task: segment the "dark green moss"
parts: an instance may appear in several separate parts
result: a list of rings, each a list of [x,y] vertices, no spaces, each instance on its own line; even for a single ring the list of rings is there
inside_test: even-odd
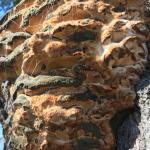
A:
[[[43,11],[44,8],[50,5],[52,5],[56,4],[58,0],[47,0],[47,1],[42,3],[41,7],[38,8],[34,7],[29,9],[26,13],[22,21],[21,26],[22,27],[24,27],[28,25],[29,23],[29,21],[30,17],[38,14]]]
[[[21,26],[22,27],[24,27],[28,25],[29,23],[29,18],[34,15],[37,15],[39,13],[39,9],[37,8],[30,8],[26,13],[22,21]]]
[[[61,76],[48,76],[40,75],[36,77],[35,78],[27,75],[22,75],[24,76],[20,76],[16,81],[15,84],[17,88],[22,88],[33,89],[31,90],[35,89],[39,89],[38,88],[47,86],[49,87],[53,87],[57,88],[55,87],[68,86],[77,86],[81,84],[82,83],[82,79],[78,78],[65,77]]]
[[[73,34],[69,36],[69,39],[73,41],[80,42],[90,40],[96,40],[97,34],[95,30],[84,30],[86,31],[82,31],[76,32]]]
[[[51,5],[56,4],[56,2],[59,0],[48,0],[46,1],[47,5]]]
[[[18,32],[14,33],[10,33],[6,38],[5,36],[0,42],[0,44],[6,45],[11,44],[14,42],[15,42],[16,39],[27,39],[31,37],[32,36],[28,33],[24,32]]]

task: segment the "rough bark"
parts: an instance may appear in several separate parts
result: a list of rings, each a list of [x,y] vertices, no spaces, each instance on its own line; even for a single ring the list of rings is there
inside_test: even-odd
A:
[[[142,101],[147,102],[148,98],[144,98],[139,94],[139,105],[136,101],[137,97],[135,87],[144,71],[146,66],[148,53],[146,43],[149,39],[149,31],[145,23],[144,12],[144,6],[145,2],[140,0],[99,0],[101,1],[91,0],[87,1],[75,0],[66,1],[60,0],[23,0],[8,14],[1,20],[0,32],[1,36],[0,41],[0,70],[1,100],[0,119],[3,123],[4,131],[6,142],[5,148],[8,150],[82,150],[127,150],[133,148],[137,150],[135,143],[140,143],[139,150],[149,149],[141,131],[147,132],[147,137],[149,134],[145,125],[147,110],[144,109]],[[139,89],[143,86],[139,85],[137,89],[138,93],[142,93],[147,94],[148,90]],[[142,143],[138,142],[138,139],[142,139]]]

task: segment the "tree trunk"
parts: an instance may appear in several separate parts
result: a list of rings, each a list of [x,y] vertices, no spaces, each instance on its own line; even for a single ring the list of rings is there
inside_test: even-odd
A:
[[[148,112],[144,106],[149,107],[147,96],[149,92],[143,81],[139,81],[147,63],[148,52],[146,44],[149,39],[149,30],[145,24],[149,20],[143,16],[149,11],[145,11],[144,2],[141,0],[99,0],[80,1],[74,0],[67,1],[57,0],[22,0],[18,5],[1,20],[0,32],[1,36],[0,41],[0,70],[1,100],[0,119],[3,123],[4,133],[6,141],[5,146],[5,150],[116,150],[127,150],[131,149],[140,150],[149,150],[147,138],[150,135],[147,129],[149,117]]]

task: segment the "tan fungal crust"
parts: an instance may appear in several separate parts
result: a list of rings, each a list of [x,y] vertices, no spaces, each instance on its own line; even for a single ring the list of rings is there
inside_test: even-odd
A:
[[[103,0],[99,1],[91,0],[82,1],[78,0],[31,0],[23,0],[8,15],[6,18],[2,19],[0,29],[0,82],[4,84],[1,93],[6,100],[5,106],[10,117],[3,121],[6,140],[10,149],[25,150],[112,150],[116,144],[116,137],[110,122],[114,115],[120,111],[134,107],[134,100],[136,96],[134,87],[145,68],[147,53],[147,49],[145,43],[149,36],[149,32],[144,23],[143,19],[144,2],[141,0],[136,1],[128,0],[127,1],[121,0]],[[7,81],[11,82],[7,85]]]

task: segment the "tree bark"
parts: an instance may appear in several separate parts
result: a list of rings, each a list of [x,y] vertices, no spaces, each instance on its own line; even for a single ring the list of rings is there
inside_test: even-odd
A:
[[[114,0],[110,1],[106,0],[101,1],[93,0],[84,1],[78,0],[62,1],[64,0],[22,0],[16,7],[1,20],[0,32],[1,36],[0,41],[0,71],[1,99],[0,120],[3,124],[5,138],[6,140],[5,149],[8,150],[116,150],[136,150],[149,150],[149,133],[148,129],[149,111],[148,96],[149,90],[148,86],[149,80],[147,75],[141,80],[139,79],[144,72],[147,64],[148,52],[147,46],[149,38],[149,30],[147,24],[149,17],[145,18],[145,13],[148,12],[145,8],[145,2],[140,0]]]

